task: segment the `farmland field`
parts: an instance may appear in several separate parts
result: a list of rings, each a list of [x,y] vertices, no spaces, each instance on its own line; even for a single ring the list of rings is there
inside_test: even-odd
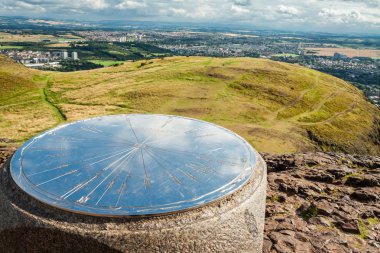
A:
[[[0,45],[0,50],[9,49],[21,49],[24,47],[22,46],[5,45]]]
[[[380,50],[368,49],[362,49],[342,48],[305,48],[305,50],[310,51],[315,51],[317,55],[322,56],[332,56],[336,53],[338,53],[346,55],[349,57],[365,57],[376,58],[380,58]]]
[[[80,41],[84,39],[71,34],[66,34],[58,36],[51,35],[45,34],[17,34],[2,32],[0,32],[0,42],[39,42],[47,40],[53,42],[58,43],[62,43],[68,41]]]
[[[105,60],[90,60],[90,62],[97,64],[103,65],[105,67],[111,66],[117,64],[123,63],[125,61],[121,61]]]

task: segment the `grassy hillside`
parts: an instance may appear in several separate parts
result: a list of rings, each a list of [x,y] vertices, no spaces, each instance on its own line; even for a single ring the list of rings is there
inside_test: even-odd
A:
[[[380,153],[379,142],[380,114],[379,110],[367,102],[361,92],[351,85],[341,80],[325,74],[299,66],[259,59],[241,58],[229,58],[223,59],[200,57],[177,57],[139,62],[127,62],[120,66],[88,71],[66,73],[31,71],[0,57],[0,70],[1,76],[0,93],[0,138],[7,138],[19,142],[26,140],[38,132],[67,120],[71,121],[99,115],[126,113],[157,113],[183,115],[216,123],[231,129],[244,137],[260,151],[282,153],[313,150],[328,150],[376,154]]]
[[[47,77],[39,74],[40,72],[31,70],[8,59],[0,56],[0,143],[15,140],[19,142],[56,124],[60,123],[53,109],[44,96],[44,88],[46,84]]]

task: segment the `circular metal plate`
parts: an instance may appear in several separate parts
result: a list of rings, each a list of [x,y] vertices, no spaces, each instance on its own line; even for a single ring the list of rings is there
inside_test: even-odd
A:
[[[153,215],[180,211],[200,206],[228,195],[240,188],[251,177],[256,161],[255,152],[245,140],[227,129],[202,121],[177,116],[155,115],[137,115],[119,115],[94,118],[63,125],[41,134],[28,141],[18,149],[11,161],[11,176],[18,186],[31,196],[49,205],[74,212],[100,216],[116,216]]]

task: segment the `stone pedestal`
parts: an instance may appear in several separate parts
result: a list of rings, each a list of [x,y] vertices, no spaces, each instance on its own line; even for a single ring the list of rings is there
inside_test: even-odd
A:
[[[113,218],[95,217],[71,213],[48,206],[32,198],[19,189],[12,180],[9,171],[9,161],[0,172],[0,252],[255,252],[262,252],[264,222],[266,194],[266,166],[261,156],[257,153],[257,166],[248,183],[233,194],[205,206],[172,214],[153,217]]]

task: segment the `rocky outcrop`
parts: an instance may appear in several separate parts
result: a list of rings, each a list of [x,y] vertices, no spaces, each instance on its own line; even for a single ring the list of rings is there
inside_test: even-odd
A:
[[[9,157],[16,151],[16,149],[12,147],[4,147],[0,146],[0,167],[1,169]]]
[[[359,156],[330,153],[308,153],[304,154],[276,155],[262,154],[268,165],[268,183],[264,247],[263,252],[267,253],[288,252],[380,252],[380,157]],[[13,149],[0,148],[0,167],[14,151]]]
[[[267,162],[268,170],[268,184],[265,231],[264,253],[287,252],[380,252],[380,157],[371,157],[330,153],[308,153],[304,154],[276,155],[264,154],[264,158]]]

